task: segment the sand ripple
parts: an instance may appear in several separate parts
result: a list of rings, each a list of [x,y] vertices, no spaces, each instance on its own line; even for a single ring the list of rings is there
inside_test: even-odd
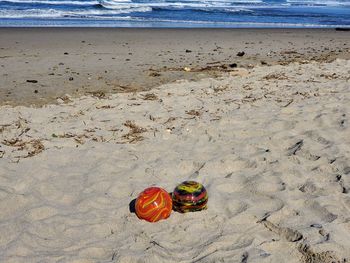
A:
[[[148,92],[133,94],[117,94],[105,99],[86,97],[41,108],[15,107],[0,107],[0,262],[287,262],[342,262],[350,259],[350,176],[349,83],[350,61],[338,60],[331,63],[294,64],[286,66],[258,67],[241,76],[237,74],[194,82],[184,81],[163,86]],[[151,185],[159,185],[170,191],[179,183],[187,179],[197,180],[205,185],[209,194],[208,210],[199,213],[185,214],[173,213],[168,220],[153,224],[138,220],[129,210],[129,203],[145,188]]]

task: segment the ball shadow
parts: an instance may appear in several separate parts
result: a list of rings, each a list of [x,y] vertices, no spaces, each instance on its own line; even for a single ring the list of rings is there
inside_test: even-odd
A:
[[[132,200],[129,204],[129,209],[130,213],[136,213],[135,206],[136,202],[136,198]]]

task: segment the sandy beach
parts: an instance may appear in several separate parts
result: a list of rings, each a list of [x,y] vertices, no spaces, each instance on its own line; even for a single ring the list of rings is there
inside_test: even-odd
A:
[[[350,70],[349,33],[335,30],[213,30],[175,30],[167,35],[161,30],[104,30],[90,29],[79,35],[77,29],[59,30],[53,33],[31,29],[0,29],[1,64],[0,149],[0,262],[11,262],[257,262],[325,263],[350,261],[350,134],[349,126],[350,106]],[[181,214],[174,211],[168,219],[152,224],[138,219],[128,205],[148,186],[160,186],[170,192],[183,180],[195,180],[204,184],[209,194],[208,209],[200,212]]]
[[[0,105],[42,105],[55,102],[57,97],[61,97],[67,93],[75,97],[92,93],[100,94],[148,90],[154,87],[181,79],[194,80],[220,75],[222,71],[228,71],[235,67],[249,68],[259,65],[287,64],[291,62],[322,61],[331,61],[337,58],[350,59],[350,37],[348,31],[338,31],[334,29],[161,29],[128,29],[50,28],[0,28]]]

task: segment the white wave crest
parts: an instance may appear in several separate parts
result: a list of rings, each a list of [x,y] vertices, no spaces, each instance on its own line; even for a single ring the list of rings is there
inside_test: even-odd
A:
[[[101,1],[100,3],[104,8],[109,9],[115,9],[119,10],[119,9],[140,7],[156,9],[158,8],[163,9],[177,10],[182,9],[187,9],[207,11],[216,11],[239,12],[252,12],[251,7],[254,8],[254,6],[247,6],[242,4],[236,5],[232,5],[232,2],[228,1],[224,1],[197,1],[196,2],[192,1],[172,2],[148,2],[136,3],[124,2],[120,1],[111,3],[111,1]]]
[[[37,9],[15,10],[0,10],[0,18],[89,18],[110,19],[119,19],[120,17],[115,16],[121,14],[126,14],[134,12],[149,12],[153,10],[150,8],[139,7],[141,8],[128,8],[116,10],[85,10],[69,11],[65,11],[53,9]]]
[[[158,8],[163,8],[176,9],[183,8],[194,9],[199,8],[214,7],[218,9],[225,9],[236,8],[241,9],[249,5],[254,4],[258,5],[263,4],[263,0],[233,0],[235,1],[229,0],[184,0],[180,1],[166,0],[158,0],[137,2],[131,2],[131,0],[100,0],[100,5],[108,9],[120,9],[126,6],[128,7],[132,6]]]
[[[0,4],[2,3],[6,3],[25,4],[37,4],[56,5],[73,5],[84,6],[95,5],[99,4],[99,1],[70,1],[62,0],[64,1],[58,0],[52,0],[54,1],[46,0],[0,0]]]
[[[301,5],[312,6],[316,5],[327,6],[350,6],[350,0],[336,1],[338,0],[324,0],[326,1],[318,0],[287,0],[286,2],[293,5]]]

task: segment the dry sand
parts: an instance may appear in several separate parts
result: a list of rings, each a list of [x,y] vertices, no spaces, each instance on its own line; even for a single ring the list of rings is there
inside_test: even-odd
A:
[[[350,59],[350,34],[346,31],[337,31],[333,29],[208,29],[118,29],[61,28],[0,28],[0,105],[8,104],[13,105],[41,105],[55,102],[56,98],[68,93],[76,97],[93,92],[101,94],[140,90],[147,90],[153,87],[180,79],[198,79],[215,76],[224,70],[231,69],[236,63],[238,67],[249,67],[262,64],[284,64],[295,61],[315,60],[320,61],[331,61],[337,58]],[[193,71],[183,71],[187,66]],[[244,56],[236,56],[240,52],[244,52]]]
[[[215,79],[209,78],[194,82],[184,80],[139,93],[118,93],[105,98],[90,96],[75,98],[66,96],[55,105],[46,105],[41,108],[1,106],[0,114],[0,262],[274,262],[350,262],[350,165],[349,92],[350,60],[337,60],[330,62],[293,63],[289,65],[261,66],[250,69],[238,68]],[[152,224],[139,220],[129,209],[129,204],[145,187],[158,185],[171,192],[178,183],[188,179],[197,180],[205,185],[209,194],[208,211],[184,214],[173,213],[169,219]]]

